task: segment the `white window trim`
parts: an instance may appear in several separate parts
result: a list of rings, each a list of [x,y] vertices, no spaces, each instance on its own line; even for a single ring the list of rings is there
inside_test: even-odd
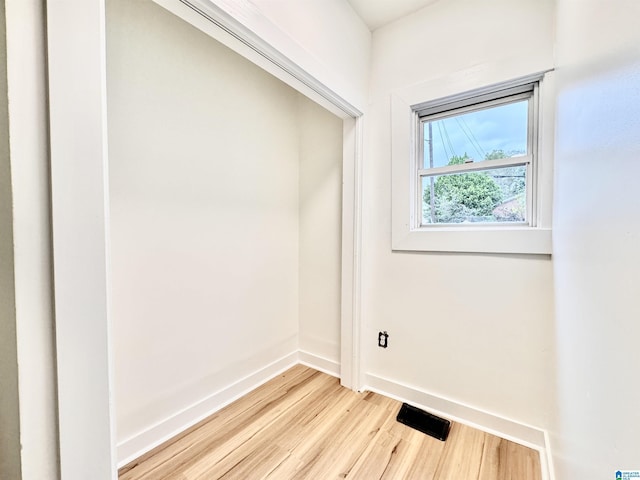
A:
[[[502,81],[495,75],[496,71],[509,70],[493,64],[492,68],[474,69],[434,79],[392,93],[391,115],[392,133],[392,251],[411,251],[530,254],[551,254],[551,224],[552,204],[554,119],[553,74],[550,70],[529,75],[515,75],[506,77],[514,80]],[[538,123],[533,127],[538,136],[537,149],[538,160],[534,167],[532,187],[535,191],[535,225],[475,225],[471,226],[453,225],[420,227],[416,226],[416,197],[415,174],[418,159],[416,145],[418,132],[416,126],[419,110],[424,109],[424,105],[437,105],[440,100],[447,103],[478,95],[483,95],[501,88],[508,88],[538,81],[538,102],[534,102],[534,108],[538,108]]]

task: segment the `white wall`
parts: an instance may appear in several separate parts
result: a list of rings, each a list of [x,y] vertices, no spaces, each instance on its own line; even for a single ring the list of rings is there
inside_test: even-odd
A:
[[[314,99],[339,116],[343,113],[338,109],[334,109],[336,104],[351,115],[359,114],[366,109],[370,55],[371,33],[346,0],[190,0],[191,9],[179,0],[153,0],[270,72],[288,84]],[[231,31],[240,32],[240,38],[248,38],[251,44],[258,47],[254,50],[233,36],[224,34],[212,27],[212,22],[203,19],[206,15]],[[274,62],[266,61],[262,54]],[[199,15],[196,10],[203,12],[204,16]]]
[[[538,427],[548,427],[552,387],[550,373],[552,366],[553,293],[552,264],[549,256],[408,253],[391,251],[391,181],[390,95],[394,90],[448,75],[475,75],[479,71],[496,82],[508,80],[499,66],[509,65],[509,71],[530,74],[553,66],[554,10],[552,0],[530,0],[515,2],[508,0],[451,0],[437,3],[375,31],[373,35],[371,94],[366,130],[363,189],[363,232],[362,303],[364,370],[366,374],[381,377],[501,416]],[[385,329],[390,335],[388,349],[377,348],[377,333]]]
[[[342,121],[321,107],[300,96],[299,114],[300,138],[300,176],[299,241],[300,254],[299,267],[299,343],[300,349],[339,364],[340,360],[341,257],[342,177]]]
[[[250,0],[266,18],[270,20],[303,49],[305,55],[299,58],[301,66],[308,69],[310,73],[328,85],[362,111],[366,108],[369,77],[371,42],[371,33],[346,0]]]
[[[638,211],[640,207],[636,179],[640,172],[640,43],[637,21],[640,16],[640,4],[633,0],[601,1],[559,0],[558,5],[558,84],[556,166],[557,171],[554,237],[554,263],[556,292],[557,410],[552,432],[552,442],[557,478],[614,478],[615,470],[640,469],[640,409],[640,387],[637,380],[640,375],[640,307],[638,303],[638,274],[640,267]]]
[[[112,282],[117,429],[120,463],[133,453],[130,444],[146,448],[162,423],[169,425],[187,409],[290,354],[298,351],[298,337],[309,353],[339,361],[340,251],[342,121],[314,104],[289,87],[152,2],[108,1],[107,20]]]
[[[13,250],[13,227],[8,114],[7,69],[5,16],[4,2],[0,2],[0,9],[0,386],[0,459],[0,478],[21,479],[18,382],[18,377],[14,273]]]
[[[151,2],[111,1],[108,10],[108,101],[109,109],[114,341],[118,440],[123,440],[297,348],[298,214],[298,141],[295,119],[297,96],[292,90]]]

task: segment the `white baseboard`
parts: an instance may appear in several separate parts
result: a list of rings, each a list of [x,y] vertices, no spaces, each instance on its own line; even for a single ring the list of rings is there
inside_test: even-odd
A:
[[[541,452],[541,465],[544,463],[547,467],[546,471],[543,468],[543,476],[542,480],[555,480],[555,470],[551,448],[551,444],[548,432],[545,430],[545,436],[546,450]],[[545,473],[547,474],[545,478]],[[544,459],[542,458],[544,455]]]
[[[340,378],[340,363],[305,351],[300,350],[298,353],[298,359],[299,363],[332,376]]]
[[[546,432],[540,429],[481,410],[461,403],[428,393],[406,385],[374,375],[365,374],[363,390],[369,390],[403,402],[408,403],[443,417],[475,428],[539,451],[543,480],[553,480],[553,475],[549,461],[550,457]]]
[[[545,431],[511,420],[435,395],[374,375],[368,374],[365,377],[365,389],[423,408],[450,419],[496,435],[501,437],[538,450],[545,447]]]
[[[119,443],[117,447],[118,468],[127,464],[199,422],[229,404],[280,374],[298,363],[298,352],[294,351],[251,374],[226,387],[219,391],[214,393],[145,430]]]
[[[219,391],[214,393],[145,430],[117,444],[118,468],[127,464],[204,419],[293,366],[299,363],[336,377],[340,377],[340,363],[305,351],[294,351]],[[532,448],[539,451],[543,480],[553,480],[552,460],[547,433],[543,430],[438,396],[417,389],[382,377],[366,374],[364,381],[365,385],[362,390],[372,391],[419,407],[441,416]]]

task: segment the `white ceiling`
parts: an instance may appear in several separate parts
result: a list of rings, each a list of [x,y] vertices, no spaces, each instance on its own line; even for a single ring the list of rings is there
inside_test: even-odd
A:
[[[434,3],[439,0],[347,0],[356,12],[363,20],[367,25],[371,31],[384,25],[416,11],[430,4]]]

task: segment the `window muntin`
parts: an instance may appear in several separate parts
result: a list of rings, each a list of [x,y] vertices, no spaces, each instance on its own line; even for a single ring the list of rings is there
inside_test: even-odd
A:
[[[416,165],[418,228],[423,227],[466,225],[534,225],[534,168],[536,148],[536,84],[532,83],[478,97],[430,105],[418,111],[418,148]]]

